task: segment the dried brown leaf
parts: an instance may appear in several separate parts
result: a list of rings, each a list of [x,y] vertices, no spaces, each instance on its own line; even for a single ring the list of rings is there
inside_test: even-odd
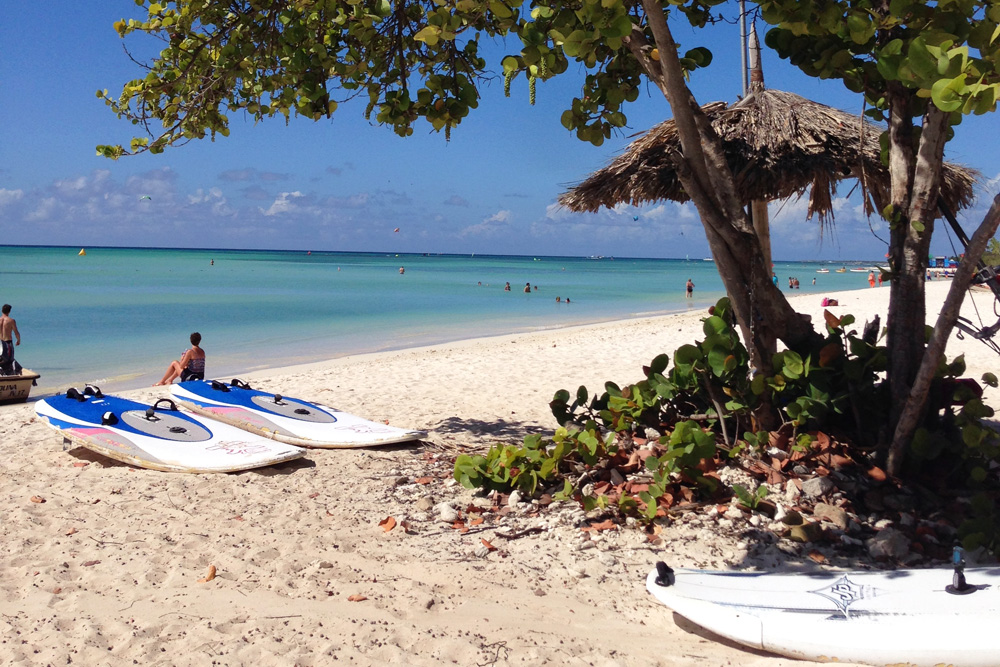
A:
[[[383,527],[384,532],[388,532],[392,530],[396,525],[396,521],[394,517],[389,516],[379,522],[379,526]]]
[[[82,566],[87,567],[93,566],[101,563],[101,561],[99,560],[91,560],[82,563]]]
[[[207,573],[205,577],[198,580],[199,583],[205,583],[213,580],[216,576],[217,571],[215,565],[210,565],[208,569]]]
[[[76,527],[72,527],[63,533],[67,536],[70,536],[76,533],[77,531]]]
[[[480,538],[482,543],[489,551],[493,551],[497,550],[497,548],[484,538]]]
[[[348,601],[357,602],[364,601],[368,599],[366,596],[359,594],[353,594],[348,597]]]
[[[46,502],[46,498],[39,496],[31,496],[30,501],[30,502],[38,504],[41,504]]]

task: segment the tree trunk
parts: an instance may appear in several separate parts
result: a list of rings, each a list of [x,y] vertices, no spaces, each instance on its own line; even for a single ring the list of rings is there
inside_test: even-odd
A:
[[[664,94],[671,108],[681,144],[682,154],[672,156],[679,179],[698,211],[716,264],[733,306],[754,368],[759,372],[770,373],[772,356],[779,338],[791,348],[803,350],[819,338],[809,322],[791,308],[784,296],[771,280],[771,273],[763,258],[761,246],[746,212],[736,194],[735,180],[726,160],[720,139],[686,85],[677,54],[677,48],[666,22],[663,7],[654,0],[642,0],[660,56],[659,61],[651,61],[644,55],[645,40],[640,30],[634,31],[629,41],[629,47],[646,69],[648,75]]]
[[[891,225],[890,246],[893,273],[888,318],[888,377],[891,401],[888,434],[895,434],[905,407],[911,399],[911,392],[924,355],[926,338],[925,281],[930,241],[937,212],[937,204],[948,115],[929,104],[925,114],[917,152],[913,150],[913,126],[907,111],[911,101],[911,93],[894,89],[890,95],[890,169],[894,215]],[[885,437],[882,446],[883,453],[887,453],[896,435]],[[914,417],[918,418],[924,407],[923,401]]]
[[[990,209],[970,241],[949,289],[948,295],[937,320],[931,339],[918,371],[910,393],[898,421],[887,458],[887,472],[893,476],[899,476],[905,461],[905,454],[924,412],[931,383],[938,365],[944,354],[945,347],[958,317],[960,309],[972,277],[989,240],[994,236],[1000,223],[1000,195],[996,196]]]

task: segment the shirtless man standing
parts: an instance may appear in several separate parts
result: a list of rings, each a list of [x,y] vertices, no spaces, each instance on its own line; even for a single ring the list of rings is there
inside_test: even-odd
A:
[[[10,304],[4,304],[0,310],[3,314],[0,317],[0,374],[13,374],[14,350],[15,344],[12,339],[12,334],[16,339],[16,345],[20,345],[21,337],[14,319],[9,316],[12,308]]]

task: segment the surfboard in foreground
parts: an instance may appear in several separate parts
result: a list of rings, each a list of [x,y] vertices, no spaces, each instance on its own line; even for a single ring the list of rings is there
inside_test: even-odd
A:
[[[276,443],[225,424],[211,421],[180,411],[170,399],[161,399],[152,406],[118,397],[102,395],[99,389],[88,387],[82,393],[73,388],[65,395],[46,398],[35,403],[36,413],[69,441],[113,459],[144,468],[168,472],[187,472],[196,473],[241,471],[288,461],[304,456],[306,450],[283,443]]]
[[[794,658],[885,665],[984,667],[1000,664],[1000,567],[965,569],[965,591],[955,589],[952,572],[945,569],[780,574],[671,569],[659,562],[645,582],[653,596],[678,614],[720,636],[745,645]],[[962,574],[957,565],[954,575]]]
[[[243,382],[235,378],[231,383],[209,380],[191,381],[170,385],[171,394],[185,407],[195,412],[274,440],[300,446],[316,448],[351,448],[402,443],[426,438],[426,432],[401,429],[374,422],[318,404],[253,389]]]

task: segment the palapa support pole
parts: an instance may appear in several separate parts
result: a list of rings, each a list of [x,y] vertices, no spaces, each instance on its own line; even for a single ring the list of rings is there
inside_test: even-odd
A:
[[[750,214],[753,226],[760,242],[766,269],[773,272],[770,236],[768,207],[766,201],[755,200],[750,203]],[[761,50],[755,26],[752,22],[750,29],[748,47],[750,70],[750,81],[749,90],[750,94],[764,90],[764,83],[761,59]],[[743,21],[741,0],[741,24]],[[744,78],[747,70],[744,66]],[[744,94],[748,91],[745,87]]]

